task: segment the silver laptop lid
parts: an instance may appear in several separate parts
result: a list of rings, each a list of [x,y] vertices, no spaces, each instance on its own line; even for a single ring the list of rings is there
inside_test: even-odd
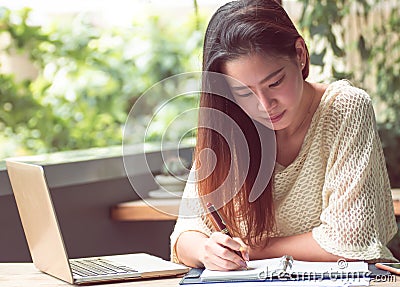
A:
[[[43,168],[41,166],[8,160],[6,160],[6,164],[11,184],[15,198],[27,242],[34,265],[40,270],[68,282],[72,284],[73,280],[67,254],[51,198],[49,192],[46,181]]]

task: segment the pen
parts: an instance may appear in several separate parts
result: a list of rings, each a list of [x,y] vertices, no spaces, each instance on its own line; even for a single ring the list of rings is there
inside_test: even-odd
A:
[[[284,272],[287,272],[288,267],[290,270],[292,267],[293,261],[293,257],[288,255],[284,255],[281,260],[282,268]]]
[[[208,202],[207,205],[207,207],[210,213],[216,224],[220,230],[220,232],[229,236],[230,237],[232,237],[225,223],[220,215],[212,203]],[[231,250],[233,251],[239,256],[243,259],[241,252],[236,250]]]

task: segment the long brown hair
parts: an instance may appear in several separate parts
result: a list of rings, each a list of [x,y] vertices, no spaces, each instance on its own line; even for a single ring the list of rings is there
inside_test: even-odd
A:
[[[199,123],[195,153],[196,166],[198,177],[198,191],[202,199],[216,203],[232,234],[241,238],[251,246],[265,246],[268,242],[268,238],[274,230],[275,222],[272,190],[273,186],[272,173],[274,167],[276,147],[274,140],[274,132],[249,118],[247,114],[234,102],[228,83],[223,80],[215,80],[214,73],[222,73],[222,66],[227,62],[252,53],[258,53],[263,55],[296,57],[295,42],[300,36],[294,25],[283,8],[275,0],[242,0],[228,3],[218,9],[210,20],[205,36],[203,51],[203,86],[200,101]],[[302,71],[304,79],[308,76],[309,68],[308,50],[306,62]],[[241,135],[245,136],[245,142],[237,140]],[[258,195],[255,200],[251,198],[254,193]],[[210,109],[218,113],[209,113]],[[224,117],[216,116],[223,113]]]

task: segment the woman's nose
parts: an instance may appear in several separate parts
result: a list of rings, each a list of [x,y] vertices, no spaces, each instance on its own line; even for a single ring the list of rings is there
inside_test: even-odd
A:
[[[257,106],[259,111],[266,111],[266,110],[261,102],[262,101],[258,101],[258,102]]]
[[[271,99],[264,98],[260,99],[258,103],[258,107],[259,111],[267,111],[267,112],[272,110],[276,107],[277,103],[276,100],[272,99]]]

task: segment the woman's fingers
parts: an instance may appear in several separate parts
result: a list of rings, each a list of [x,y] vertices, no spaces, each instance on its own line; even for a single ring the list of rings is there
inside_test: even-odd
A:
[[[247,261],[249,261],[250,260],[249,255],[249,247],[247,246],[245,247],[241,246],[240,251],[244,260]]]
[[[239,251],[242,245],[228,236],[219,232],[214,232],[207,241],[204,247],[205,253],[203,263],[206,268],[214,270],[232,270],[245,268],[247,267],[246,263],[241,256],[237,255],[233,250]]]
[[[241,252],[242,256],[245,261],[249,261],[250,260],[249,255],[250,250],[249,246],[244,243],[240,238],[234,237],[236,238],[232,238],[236,241],[241,245],[239,251]]]
[[[217,232],[212,234],[216,241],[223,246],[225,246],[232,250],[236,251],[240,251],[238,252],[243,256],[237,256],[240,257],[241,261],[249,261],[249,247],[239,238],[238,237],[232,238],[226,235],[219,232]]]
[[[217,270],[224,271],[241,269],[242,267],[234,262],[217,256],[217,255],[213,254],[209,259],[211,260],[206,261],[205,267],[210,270]]]
[[[220,232],[216,232],[212,234],[211,237],[212,238],[221,245],[226,247],[232,250],[239,251],[240,247],[241,247],[241,243],[227,235]]]

